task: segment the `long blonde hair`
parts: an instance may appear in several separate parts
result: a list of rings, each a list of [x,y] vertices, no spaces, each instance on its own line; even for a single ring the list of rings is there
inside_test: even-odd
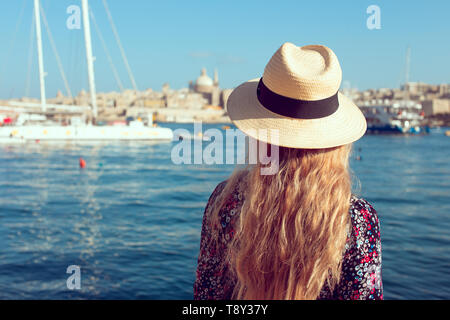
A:
[[[325,149],[303,149],[279,148],[279,171],[273,175],[260,175],[260,163],[248,169],[239,171],[232,175],[216,204],[213,217],[218,216],[218,212],[238,181],[245,184],[244,200],[236,227],[236,232],[229,246],[224,263],[237,280],[232,297],[236,299],[316,299],[325,284],[331,291],[340,280],[342,259],[349,225],[349,209],[351,193],[351,179],[348,165],[348,161],[351,145]],[[218,219],[212,219],[213,227],[217,231],[220,227]]]

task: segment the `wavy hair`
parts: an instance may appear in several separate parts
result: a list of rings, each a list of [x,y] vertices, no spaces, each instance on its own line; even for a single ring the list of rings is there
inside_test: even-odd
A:
[[[261,164],[257,164],[244,170],[238,170],[229,179],[223,191],[216,201],[213,214],[212,226],[217,232],[220,228],[219,211],[237,183],[244,183],[244,200],[234,234],[224,262],[237,281],[232,294],[233,299],[316,299],[325,284],[332,290],[340,279],[342,261],[349,225],[349,211],[351,192],[351,177],[348,162],[351,144],[338,147],[323,149],[296,149],[279,147],[279,171],[273,175],[260,175]],[[219,239],[213,239],[217,245]]]

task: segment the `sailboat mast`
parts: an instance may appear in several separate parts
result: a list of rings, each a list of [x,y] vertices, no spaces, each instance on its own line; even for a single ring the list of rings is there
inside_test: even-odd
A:
[[[45,74],[43,62],[42,39],[41,31],[40,16],[40,0],[34,0],[34,12],[35,16],[36,34],[37,42],[38,58],[39,74],[40,84],[40,88],[41,102],[42,112],[46,112],[46,103],[45,80]]]
[[[88,0],[82,0],[82,10],[84,33],[85,39],[86,55],[87,59],[88,75],[90,91],[92,108],[92,112],[94,120],[94,123],[97,116],[97,105],[95,84],[94,71],[91,40],[90,24],[89,15]]]

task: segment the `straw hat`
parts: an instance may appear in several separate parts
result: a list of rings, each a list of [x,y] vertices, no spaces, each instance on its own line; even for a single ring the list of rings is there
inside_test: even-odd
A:
[[[367,126],[365,118],[361,111],[349,98],[338,92],[341,83],[342,73],[338,59],[332,50],[322,45],[311,45],[300,47],[286,41],[275,53],[266,66],[262,77],[245,82],[233,90],[227,102],[227,112],[234,124],[247,135],[262,141],[281,146],[295,148],[316,149],[333,147],[350,143],[357,140],[364,135]]]

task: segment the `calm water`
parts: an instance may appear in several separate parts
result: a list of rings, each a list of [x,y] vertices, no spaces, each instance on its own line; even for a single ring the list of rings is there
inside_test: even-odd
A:
[[[39,299],[93,298],[104,299],[191,299],[199,244],[201,221],[205,203],[216,184],[226,178],[232,170],[232,166],[176,165],[171,162],[170,153],[174,143],[48,144],[0,145],[0,298]],[[405,137],[381,136],[366,136],[355,144],[355,155],[362,155],[362,161],[352,160],[352,166],[361,183],[361,192],[376,208],[381,219],[383,255],[383,278],[386,299],[450,299],[450,139],[440,131],[427,136]],[[69,265],[79,265],[81,269],[81,290],[71,291],[66,288],[66,270]],[[79,169],[78,158],[83,157],[87,163],[86,169]],[[173,128],[182,127],[192,129],[190,125],[169,125]]]

